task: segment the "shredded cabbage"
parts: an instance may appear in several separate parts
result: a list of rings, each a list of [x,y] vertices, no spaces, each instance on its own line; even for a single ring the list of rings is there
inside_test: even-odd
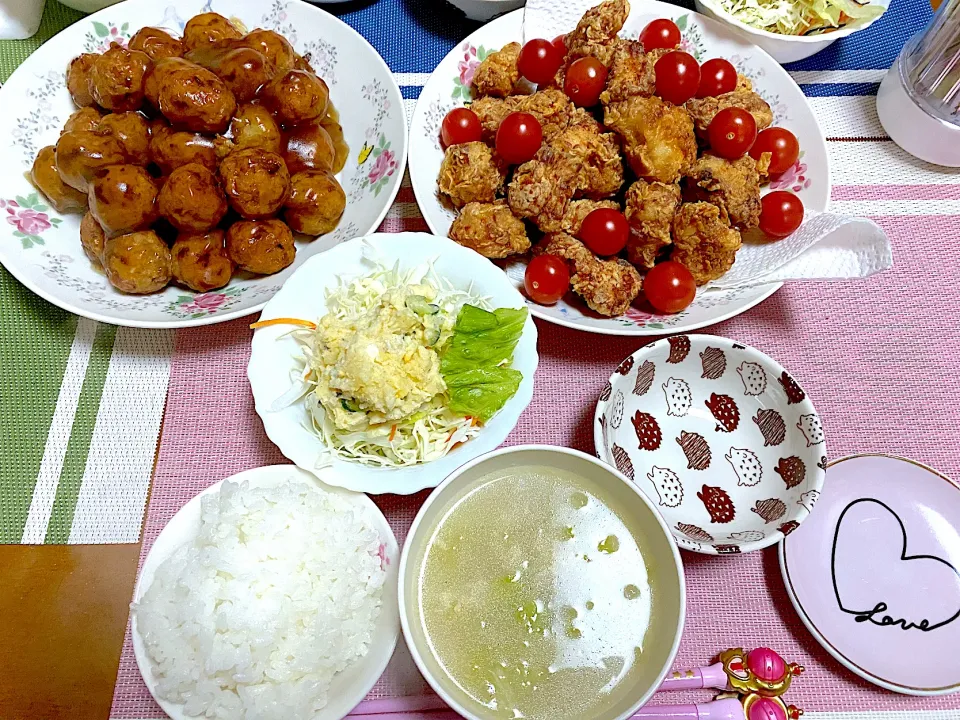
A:
[[[855,0],[717,0],[723,9],[738,20],[755,28],[785,35],[807,35],[832,31],[844,27],[853,27],[865,24],[883,14],[886,8],[876,4],[860,3]]]
[[[312,429],[320,435],[328,449],[318,462],[318,469],[339,458],[379,467],[404,467],[436,459],[477,435],[481,429],[476,420],[450,408],[448,391],[439,392],[408,416],[386,419],[384,413],[361,405],[353,398],[334,390],[346,413],[330,406],[331,388],[325,385],[324,376],[329,376],[329,365],[324,360],[323,334],[325,317],[330,322],[362,322],[385,312],[403,311],[404,328],[396,334],[406,340],[416,338],[417,344],[436,354],[438,364],[440,352],[450,340],[460,309],[468,303],[485,309],[489,308],[488,299],[477,295],[471,287],[461,291],[437,275],[431,262],[405,272],[396,265],[388,268],[378,259],[365,254],[365,259],[375,266],[370,274],[348,280],[338,279],[338,286],[326,292],[327,315],[319,320],[317,329],[297,329],[290,332],[303,350],[291,378],[294,386],[273,404],[274,411],[304,399],[312,422]]]

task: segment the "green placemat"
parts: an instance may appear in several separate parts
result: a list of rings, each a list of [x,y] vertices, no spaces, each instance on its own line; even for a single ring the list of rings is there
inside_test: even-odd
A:
[[[0,543],[99,543],[136,542],[139,536],[169,374],[173,335],[172,331],[142,331],[115,327],[76,316],[58,308],[30,292],[0,266]],[[19,41],[0,41],[0,81],[4,81],[40,45],[85,15],[53,0],[47,0],[39,31],[34,37]],[[0,242],[20,242],[7,232],[0,232]]]
[[[0,82],[5,82],[16,68],[38,47],[65,28],[85,16],[82,12],[69,8],[54,0],[47,0],[39,29],[33,37],[22,40],[12,40],[0,41]]]

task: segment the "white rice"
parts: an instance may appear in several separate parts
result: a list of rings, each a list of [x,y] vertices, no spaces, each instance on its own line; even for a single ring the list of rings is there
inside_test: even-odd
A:
[[[203,497],[200,535],[159,566],[153,583],[133,610],[157,680],[159,697],[183,705],[185,715],[236,720],[310,720],[326,705],[329,686],[334,676],[367,652],[380,609],[385,574],[381,567],[379,534],[362,512],[342,498],[295,482],[263,490],[225,481],[219,494]]]

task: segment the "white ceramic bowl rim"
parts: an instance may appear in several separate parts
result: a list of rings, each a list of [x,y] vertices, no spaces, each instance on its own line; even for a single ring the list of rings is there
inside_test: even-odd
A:
[[[466,472],[489,459],[503,455],[530,451],[549,452],[571,456],[593,464],[617,478],[635,493],[643,504],[651,511],[668,540],[677,573],[679,597],[679,619],[668,658],[656,680],[642,697],[621,719],[630,718],[662,683],[670,669],[678,651],[685,624],[686,604],[685,572],[679,550],[668,525],[655,506],[646,495],[615,468],[588,454],[567,447],[547,445],[526,444],[501,448],[477,457],[455,470],[430,495],[420,508],[408,532],[401,553],[398,571],[398,603],[402,632],[412,657],[420,672],[439,696],[452,708],[465,717],[470,715],[433,678],[413,641],[404,590],[407,581],[410,541],[419,529],[428,510],[446,488]]]
[[[882,16],[873,19],[855,27],[846,27],[825,33],[810,35],[787,35],[756,28],[741,21],[730,14],[715,0],[697,0],[708,8],[724,21],[749,34],[758,36],[803,44],[830,43],[864,29],[870,26]]]

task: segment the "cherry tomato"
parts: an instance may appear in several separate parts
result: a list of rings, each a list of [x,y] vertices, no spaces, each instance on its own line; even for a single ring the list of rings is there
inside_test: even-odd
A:
[[[477,141],[481,140],[481,124],[477,115],[467,108],[460,107],[452,110],[447,114],[442,122],[441,131],[441,139],[445,147]]]
[[[600,95],[605,87],[608,71],[606,67],[597,59],[591,56],[587,56],[575,60],[568,68],[565,76],[564,91],[577,107],[591,107],[597,104]]]
[[[530,160],[535,156],[542,143],[542,128],[536,117],[531,114],[523,112],[513,112],[506,116],[501,122],[498,128],[495,139],[495,146],[499,155],[509,164],[521,164]]]
[[[629,226],[624,214],[617,210],[610,208],[599,208],[592,211],[585,217],[578,235],[588,248],[599,256],[612,256],[620,252],[626,245],[629,235]]]
[[[786,129],[778,127],[769,127],[759,133],[750,153],[751,157],[759,161],[762,154],[768,152],[772,155],[767,174],[773,176],[781,174],[791,167],[797,162],[799,155],[799,144],[795,135]]]
[[[677,25],[671,19],[657,19],[649,23],[640,33],[639,39],[643,46],[645,52],[649,52],[655,49],[674,49],[681,43],[681,34]]]
[[[708,126],[708,138],[710,146],[714,153],[724,158],[732,160],[738,159],[748,152],[757,138],[757,130],[756,121],[750,113],[740,108],[734,107],[728,107],[717,113]]]
[[[720,58],[712,58],[701,65],[701,78],[696,97],[701,98],[710,97],[732,92],[736,87],[738,78],[736,68],[727,60]]]
[[[563,62],[565,51],[561,54],[551,41],[543,39],[534,39],[527,42],[521,50],[518,58],[517,65],[521,75],[531,82],[539,85],[550,82],[554,77]]]
[[[554,304],[568,291],[570,284],[569,270],[566,261],[556,256],[544,254],[533,258],[528,265],[525,272],[524,285],[528,296],[537,303],[544,305]]]
[[[565,42],[565,35],[559,35],[551,42],[554,46],[560,53],[562,57],[566,57],[567,49]]]
[[[672,51],[662,56],[655,64],[655,80],[656,92],[661,98],[677,105],[681,105],[696,95],[700,82],[700,69],[698,63],[692,55],[682,51]]]
[[[696,283],[691,273],[685,265],[675,261],[664,261],[654,266],[644,277],[643,290],[648,302],[657,310],[663,313],[676,313],[685,309],[693,302],[696,292]]]
[[[764,196],[761,200],[761,212],[759,222],[760,229],[768,236],[777,239],[785,237],[793,233],[802,223],[804,215],[804,208],[801,200],[793,193],[786,191],[775,191]]]

